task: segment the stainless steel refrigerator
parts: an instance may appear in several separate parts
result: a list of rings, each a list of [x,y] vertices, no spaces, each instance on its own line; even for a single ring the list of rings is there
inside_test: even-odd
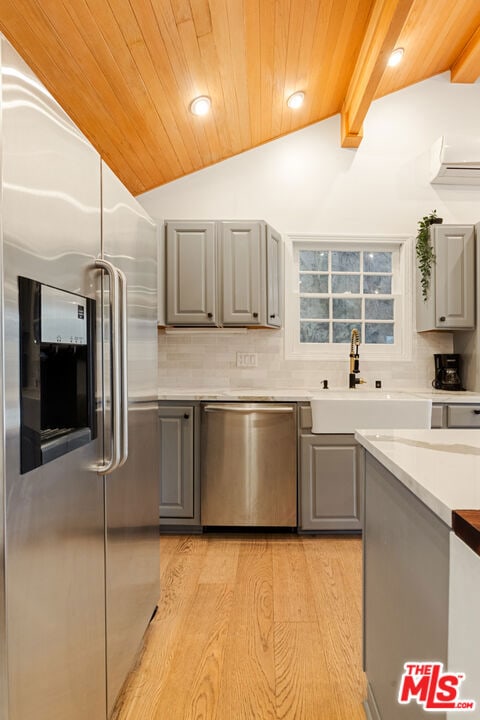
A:
[[[1,328],[0,497],[0,720],[102,720],[110,715],[127,674],[135,660],[159,595],[158,518],[156,267],[156,227],[10,45],[1,38],[0,158],[1,162],[0,313]]]

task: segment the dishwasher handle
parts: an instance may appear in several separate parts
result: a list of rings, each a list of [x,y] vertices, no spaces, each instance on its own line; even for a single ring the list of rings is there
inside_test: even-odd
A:
[[[278,414],[290,414],[294,412],[294,407],[266,407],[260,408],[248,407],[250,408],[242,407],[238,407],[234,405],[207,405],[203,407],[205,412],[233,412],[246,414],[255,413]]]

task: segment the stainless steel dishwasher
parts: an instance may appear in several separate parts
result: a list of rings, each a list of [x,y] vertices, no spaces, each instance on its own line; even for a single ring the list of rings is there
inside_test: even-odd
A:
[[[293,527],[297,526],[296,455],[296,406],[282,403],[202,403],[201,423],[201,521],[203,526],[248,526]]]

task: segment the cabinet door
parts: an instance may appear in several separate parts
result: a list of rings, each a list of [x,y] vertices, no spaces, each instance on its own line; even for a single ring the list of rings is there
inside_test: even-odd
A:
[[[266,312],[265,227],[263,223],[239,222],[241,223],[221,222],[222,282],[222,324],[227,325],[258,325],[266,323]]]
[[[167,311],[167,324],[178,325],[194,325],[213,326],[217,324],[216,311],[216,287],[215,222],[167,222],[166,229]]]
[[[266,227],[267,256],[267,325],[281,326],[281,235],[269,226]]]
[[[183,407],[159,407],[160,425],[160,517],[173,518],[193,518],[194,514],[194,407],[190,406]]]
[[[434,251],[436,257],[435,272],[436,328],[466,328],[474,326],[474,232],[472,226],[450,226],[434,225],[433,230]]]
[[[300,527],[304,530],[360,530],[362,525],[361,513],[363,486],[363,451],[351,435],[317,435],[307,434],[301,436],[301,461],[300,490],[301,514]]]

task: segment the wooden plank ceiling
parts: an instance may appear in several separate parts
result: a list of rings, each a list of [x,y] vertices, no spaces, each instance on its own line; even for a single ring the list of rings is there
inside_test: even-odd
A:
[[[2,0],[0,7],[0,28],[133,194],[140,193],[332,115],[342,112],[342,145],[355,148],[361,142],[363,121],[373,99],[450,69],[455,82],[475,82],[480,75],[480,0]],[[209,95],[213,107],[209,116],[195,117],[189,111],[190,100],[199,95]],[[287,108],[286,98],[297,89],[306,92],[305,103],[298,111]],[[385,67],[390,52],[399,45],[405,49],[405,60],[396,68]]]

